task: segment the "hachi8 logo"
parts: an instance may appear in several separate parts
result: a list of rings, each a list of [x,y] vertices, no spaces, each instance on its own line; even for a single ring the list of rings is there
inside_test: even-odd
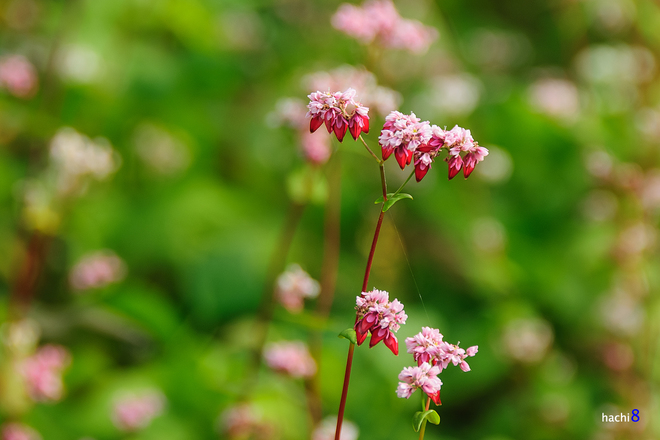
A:
[[[639,422],[640,418],[639,409],[633,409],[631,413],[626,414],[622,413],[615,415],[609,415],[602,413],[601,421],[604,422],[616,423],[627,422]]]

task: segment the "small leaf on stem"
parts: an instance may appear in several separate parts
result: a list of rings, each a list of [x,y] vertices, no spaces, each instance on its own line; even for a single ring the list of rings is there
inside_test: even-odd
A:
[[[382,211],[385,212],[391,208],[397,201],[407,198],[409,199],[413,199],[412,195],[405,193],[388,193],[387,196],[388,199],[383,205]],[[382,196],[375,201],[375,204],[383,203],[384,200]]]
[[[427,421],[437,425],[440,423],[440,418],[435,410],[428,410],[426,411],[417,411],[413,416],[413,428],[415,432],[419,432],[422,427],[424,422]]]
[[[357,345],[357,340],[356,331],[352,328],[348,328],[341,332],[338,336],[339,338],[343,338],[348,340],[352,343],[356,345]]]

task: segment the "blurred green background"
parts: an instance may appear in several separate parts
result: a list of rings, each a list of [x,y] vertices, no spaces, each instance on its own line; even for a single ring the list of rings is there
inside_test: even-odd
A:
[[[552,439],[660,439],[658,215],[660,207],[660,5],[652,0],[459,1],[395,0],[400,14],[437,29],[439,37],[424,54],[367,46],[333,28],[330,19],[342,2],[323,0],[0,0],[0,65],[16,55],[30,66],[15,74],[0,72],[0,310],[4,322],[0,397],[3,423],[22,422],[47,439],[173,439],[255,438],[310,439],[315,422],[303,381],[272,372],[252,358],[267,319],[267,341],[312,339],[320,363],[316,386],[323,416],[337,414],[348,342],[335,336],[350,325],[379,208],[372,203],[380,193],[378,167],[357,141],[332,142],[333,155],[325,165],[306,164],[296,130],[278,123],[278,101],[289,96],[306,103],[311,74],[349,66],[369,69],[378,83],[400,93],[401,110],[443,127],[463,126],[491,153],[468,180],[447,181],[445,164],[439,160],[421,183],[406,187],[415,199],[400,202],[386,214],[369,285],[385,290],[405,304],[409,322],[397,333],[400,343],[426,326],[438,328],[447,341],[480,346],[467,374],[451,367],[442,373],[441,425],[428,427],[425,439],[531,440]],[[414,361],[404,350],[396,358],[381,344],[357,348],[345,417],[358,426],[361,440],[417,438],[409,423],[420,397],[396,398],[397,374]],[[14,368],[22,354],[13,348],[10,326],[27,321],[40,332],[39,345],[56,344],[67,347],[72,359],[64,374],[64,395],[57,403],[26,401]],[[263,313],[278,273],[289,263],[299,263],[313,278],[321,280],[329,242],[340,247],[334,301],[327,321],[309,301],[304,312],[292,315],[279,305]],[[158,389],[167,403],[147,427],[126,434],[112,422],[112,407],[119,394]],[[111,150],[108,170],[73,173],[72,181],[61,181],[66,168],[51,150],[57,133]],[[70,273],[82,257],[103,249],[120,258],[121,276],[99,288],[74,289]],[[269,426],[269,432],[233,438],[223,429],[222,413],[244,399],[253,403]],[[603,424],[600,415],[626,413],[640,409],[640,423]],[[385,115],[371,111],[371,134],[364,136],[374,150]],[[390,187],[397,187],[406,177],[391,159],[386,165]],[[295,223],[290,247],[281,253],[278,244],[291,221]],[[309,173],[315,179],[313,198],[298,188]],[[327,234],[336,215],[340,237]]]

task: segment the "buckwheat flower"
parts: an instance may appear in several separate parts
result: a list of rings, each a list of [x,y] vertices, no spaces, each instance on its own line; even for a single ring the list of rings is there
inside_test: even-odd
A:
[[[407,349],[407,353],[413,354],[414,360],[418,362],[418,366],[424,363],[430,363],[433,359],[437,357],[440,351],[440,346],[443,342],[443,336],[438,329],[434,329],[429,327],[422,327],[422,331],[413,337],[406,338],[405,342]]]
[[[121,281],[126,276],[126,265],[114,252],[107,250],[101,250],[83,256],[70,272],[69,279],[71,285],[75,290],[80,291],[104,287],[110,284]]]
[[[19,423],[7,423],[2,426],[1,435],[1,440],[41,440],[42,438],[40,434],[36,431],[30,427]]]
[[[165,402],[165,398],[159,390],[148,390],[138,394],[131,394],[118,398],[113,405],[112,418],[113,422],[118,429],[125,432],[133,432],[145,428],[151,423],[153,419],[161,414],[164,408]]]
[[[220,416],[220,432],[230,439],[246,439],[251,437],[262,438],[259,434],[263,431],[266,426],[263,421],[262,414],[252,405],[248,403],[243,403],[225,409]]]
[[[276,289],[276,296],[280,303],[289,311],[293,313],[300,312],[303,308],[303,300],[306,298],[313,298],[319,295],[320,288],[319,283],[313,279],[298,264],[292,264],[277,278]]]
[[[451,363],[455,366],[460,366],[461,370],[465,372],[470,371],[470,367],[465,360],[466,358],[475,356],[478,351],[478,346],[472,346],[465,350],[456,345],[444,342],[440,345],[438,354],[436,357],[441,368],[444,369]]]
[[[312,434],[312,440],[334,440],[335,436],[337,420],[337,416],[328,416],[322,420],[318,426],[314,430]],[[340,436],[340,440],[358,440],[359,431],[358,427],[351,421],[343,420]]]
[[[272,369],[283,373],[295,378],[307,378],[311,377],[316,373],[317,369],[316,363],[310,354],[305,344],[299,341],[271,343],[264,350],[264,357],[266,362]]]
[[[404,398],[408,399],[415,390],[420,389],[429,396],[436,405],[440,405],[440,393],[442,382],[437,376],[441,370],[439,367],[426,363],[412,367],[405,367],[401,372],[398,377],[400,381],[396,390],[398,398]]]
[[[403,310],[403,304],[396,299],[390,302],[388,292],[375,289],[369,292],[363,292],[362,295],[357,297],[356,302],[357,318],[355,327],[358,345],[362,344],[370,331],[371,335],[370,348],[382,341],[396,355],[398,355],[398,341],[394,334],[400,327],[400,325],[406,322],[407,316]]]
[[[67,350],[63,346],[49,345],[42,347],[33,355],[24,360],[19,366],[19,370],[25,379],[28,392],[31,398],[36,401],[56,401],[61,399],[63,392],[63,385],[62,376],[63,370],[70,364],[70,356]]]
[[[32,64],[24,57],[20,55],[9,55],[0,58],[0,87],[4,87],[13,95],[19,98],[29,98],[34,95],[38,87],[38,79],[36,70]]]
[[[405,115],[397,111],[393,111],[386,117],[386,121],[379,137],[379,144],[381,145],[383,161],[388,159],[393,152],[395,158],[401,169],[410,164],[413,158],[414,152],[422,145],[426,144],[431,140],[432,134],[431,124],[427,121],[421,121],[413,112],[409,115]]]
[[[363,106],[355,100],[356,91],[350,88],[343,92],[337,92],[333,93],[317,91],[308,95],[310,102],[308,106],[307,118],[311,118],[310,123],[310,132],[315,132],[319,127],[325,123],[328,133],[334,132],[340,142],[342,141],[347,131],[349,130],[353,138],[357,139],[361,132],[369,133],[369,126],[368,107]]]
[[[397,23],[393,31],[388,35],[384,45],[389,47],[407,50],[414,53],[421,54],[426,52],[431,44],[437,39],[438,35],[437,29],[423,25],[421,22],[414,20],[400,19]]]
[[[445,131],[444,136],[444,147],[448,149],[449,155],[446,159],[449,167],[449,180],[456,176],[463,168],[464,177],[467,179],[474,169],[477,163],[481,162],[488,154],[488,149],[481,147],[474,140],[470,131],[462,128],[457,125],[449,131]],[[462,158],[461,153],[466,153]]]

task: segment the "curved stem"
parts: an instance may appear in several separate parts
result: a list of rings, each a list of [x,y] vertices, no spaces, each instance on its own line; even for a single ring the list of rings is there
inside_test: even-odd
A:
[[[427,422],[428,421],[424,420],[421,427],[420,432],[419,440],[423,440],[425,432],[425,429]],[[425,407],[425,411],[428,411],[430,406],[430,401],[432,400],[428,396]]]
[[[413,175],[415,170],[413,169],[408,177],[402,185],[398,188],[394,194],[395,195],[399,194],[401,191],[406,185],[409,182]]]

